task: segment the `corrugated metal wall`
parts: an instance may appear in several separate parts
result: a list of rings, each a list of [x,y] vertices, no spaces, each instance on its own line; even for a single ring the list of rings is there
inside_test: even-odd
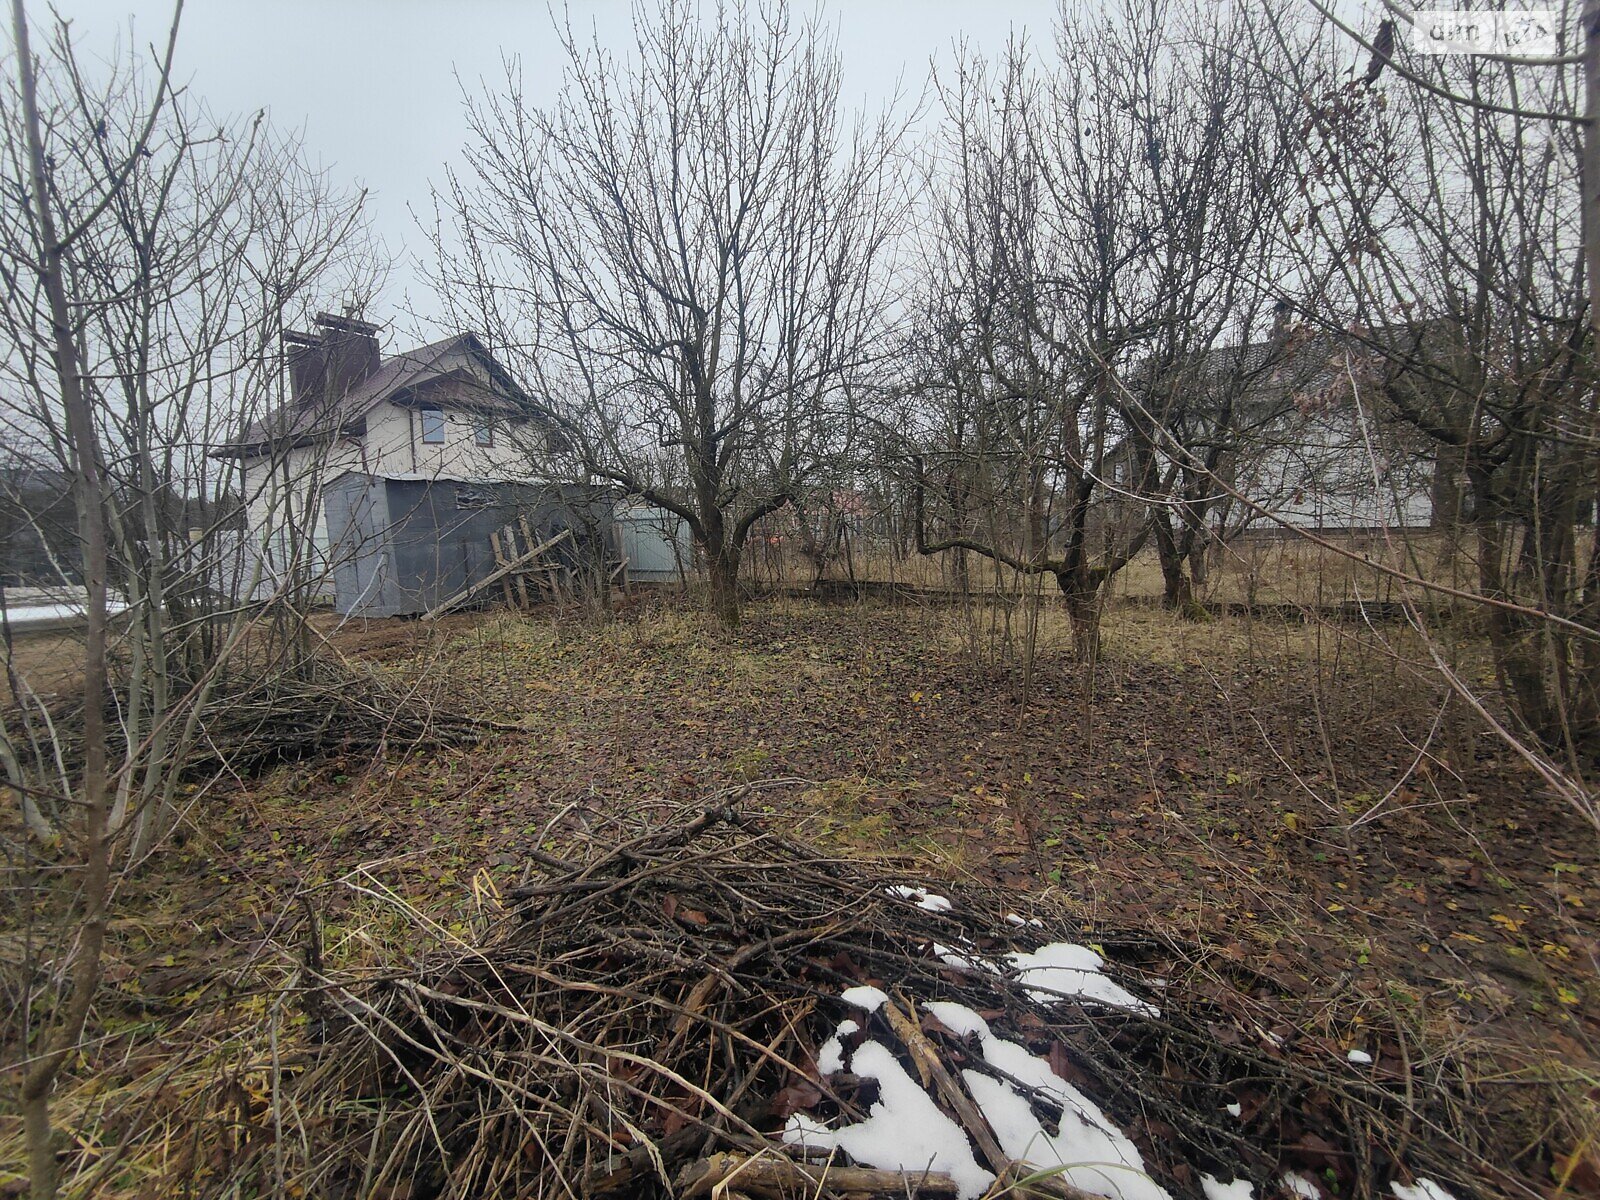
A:
[[[693,567],[691,536],[684,522],[678,516],[636,500],[620,503],[615,510],[619,554],[629,562],[628,571],[630,578],[650,582],[679,582]]]
[[[423,614],[497,568],[490,537],[504,527],[525,520],[537,541],[572,527],[575,541],[609,537],[608,501],[586,490],[537,485],[380,479],[345,474],[326,490],[326,507],[333,556],[337,611],[348,615],[383,616]],[[593,547],[568,545],[556,557],[574,566]]]

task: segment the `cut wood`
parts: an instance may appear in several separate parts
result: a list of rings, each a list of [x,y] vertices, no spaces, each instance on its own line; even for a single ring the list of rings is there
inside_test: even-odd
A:
[[[1010,1160],[1000,1148],[991,1128],[963,1087],[949,1072],[938,1054],[921,1030],[914,1003],[903,994],[897,992],[898,1005],[893,999],[882,1007],[892,1029],[910,1054],[925,1088],[931,1082],[972,1140],[989,1169],[1001,1176],[1010,1165]]]
[[[691,1125],[664,1138],[658,1145],[637,1145],[608,1162],[605,1169],[593,1171],[583,1179],[579,1190],[584,1197],[605,1197],[640,1193],[657,1174],[656,1161],[672,1162],[693,1150],[705,1137],[705,1129]]]
[[[508,565],[508,557],[502,550],[498,534],[491,534],[490,541],[494,559],[497,566],[502,568]],[[512,607],[513,597],[509,579],[503,579],[501,584],[503,598],[507,607]]]
[[[526,553],[498,568],[487,576],[447,599],[424,615],[422,620],[432,620],[490,587],[512,572],[535,560],[541,555],[571,536],[571,529],[566,529]]]
[[[674,1195],[686,1200],[880,1200],[917,1195],[959,1200],[949,1174],[923,1175],[924,1166],[973,1161],[994,1175],[986,1200],[1087,1200],[1073,1179],[1096,1185],[1114,1169],[1146,1174],[1166,1187],[1182,1183],[1180,1153],[1235,1178],[1302,1167],[1302,1145],[1338,1147],[1341,1161],[1357,1162],[1356,1146],[1377,1154],[1398,1113],[1446,1130],[1458,1107],[1349,1073],[1341,1055],[1326,1069],[1259,1051],[1249,1025],[1206,1002],[1192,1014],[1169,994],[1160,1022],[1132,1012],[1086,1034],[1079,1007],[1036,1004],[1000,967],[1015,940],[1012,887],[964,884],[947,911],[916,907],[875,868],[797,840],[736,806],[749,785],[607,833],[541,847],[579,799],[558,811],[528,848],[527,882],[503,890],[495,916],[467,935],[436,929],[424,913],[381,970],[323,968],[318,983],[336,1017],[286,1087],[284,1112],[317,1114],[279,1142],[255,1147],[237,1175],[252,1182],[280,1150],[305,1193],[334,1194],[328,1163],[377,1164],[361,1191],[379,1195],[402,1179],[422,1178],[432,1195],[608,1200]],[[1048,1126],[1068,1122],[1066,1086],[1022,1082],[991,1063],[969,1039],[923,1028],[930,996],[983,1015],[1023,1054],[1060,1046],[1094,1078],[1126,1089],[1113,1120],[1133,1123],[1140,1156],[1109,1146],[1106,1161],[1081,1174],[1055,1165]],[[915,1146],[880,1155],[868,1128],[885,1096],[882,1078],[823,1071],[844,1015],[903,1066],[904,1082],[943,1115]],[[1219,1096],[1276,1094],[1305,1142],[1259,1148],[1215,1114]],[[1027,1142],[1016,1147],[975,1102],[969,1069],[1007,1080],[1028,1105]],[[806,1158],[777,1143],[775,1132],[820,1124],[865,1157]],[[1413,1138],[1404,1169],[1456,1179],[1448,1154],[1480,1165],[1453,1132],[1444,1151]],[[952,942],[995,969],[956,971],[925,947]],[[888,1000],[865,1019],[845,991],[871,982]],[[1010,1163],[1004,1152],[1036,1145],[1053,1170]],[[1350,1195],[1378,1194],[1390,1169],[1387,1157]]]
[[[1028,1163],[1012,1162],[999,1175],[987,1194],[997,1200],[1001,1197],[1041,1197],[1050,1200],[1102,1200],[1097,1194],[1084,1191],[1066,1182],[1060,1173],[1051,1173]]]
[[[515,572],[511,578],[514,585],[520,610],[526,612],[529,607],[529,595],[524,572]],[[501,537],[504,543],[507,560],[515,558],[517,553],[517,544],[514,530],[509,525],[501,531]],[[527,544],[532,544],[530,538]]]

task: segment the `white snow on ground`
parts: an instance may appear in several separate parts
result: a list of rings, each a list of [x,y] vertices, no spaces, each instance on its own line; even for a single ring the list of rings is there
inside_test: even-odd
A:
[[[1203,1193],[1207,1200],[1253,1200],[1254,1195],[1253,1186],[1248,1179],[1236,1179],[1224,1184],[1209,1174],[1202,1174],[1200,1180]]]
[[[1070,943],[1051,943],[1031,952],[1011,952],[1004,959],[1015,971],[1031,999],[1046,1004],[1074,999],[1104,1006],[1120,1008],[1154,1017],[1159,1016],[1159,1009],[1139,999],[1103,974],[1101,956],[1087,947]],[[996,973],[1000,970],[993,962],[936,942],[931,946],[937,958],[951,966],[965,970]]]
[[[801,1112],[791,1116],[782,1135],[785,1143],[844,1151],[857,1161],[879,1169],[904,1171],[913,1176],[926,1171],[949,1173],[964,1200],[982,1195],[994,1180],[993,1174],[978,1164],[965,1134],[957,1122],[946,1116],[885,1046],[869,1040],[856,1049],[851,1062],[857,1075],[877,1079],[880,1096],[863,1121],[832,1131]]]
[[[989,961],[966,954],[947,946],[934,942],[932,946],[935,956],[947,964],[965,970],[998,973],[998,968]]]
[[[1066,1167],[1062,1181],[1110,1200],[1170,1200],[1170,1195],[1148,1175],[1137,1147],[1106,1118],[1092,1101],[1052,1071],[1047,1061],[1018,1044],[996,1037],[981,1016],[964,1005],[936,1001],[925,1008],[958,1036],[978,1036],[986,1060],[1011,1078],[1062,1106],[1059,1134],[1047,1134],[1026,1098],[1011,1084],[972,1070],[962,1072],[967,1088],[994,1132],[1002,1150],[1011,1158],[1042,1168]]]
[[[87,616],[84,603],[50,603],[5,609],[5,620],[13,629],[22,630],[32,626],[46,626],[83,620]],[[111,617],[126,611],[126,604],[118,598],[107,596],[107,612]]]
[[[924,1009],[957,1037],[976,1037],[983,1056],[1001,1078],[970,1069],[961,1072],[965,1086],[1007,1157],[1043,1170],[1059,1172],[1065,1184],[1109,1200],[1173,1200],[1149,1174],[1137,1146],[1085,1095],[1053,1071],[1047,1060],[993,1033],[986,1020],[971,1008],[954,1002],[928,1002]],[[948,1174],[956,1183],[961,1200],[976,1200],[995,1179],[977,1160],[965,1132],[906,1071],[891,1050],[870,1039],[855,1049],[849,1064],[856,1075],[877,1080],[880,1094],[863,1121],[832,1130],[804,1112],[792,1114],[783,1131],[784,1142],[822,1150],[838,1149],[865,1166],[915,1175],[928,1171]],[[856,1020],[844,1020],[818,1051],[817,1068],[823,1077],[845,1070],[844,1041],[863,1028]],[[1099,956],[1083,948],[1059,944],[1044,951],[1077,950],[1089,956],[1056,954],[1053,970],[1097,977],[1117,993],[1122,991],[1098,974]],[[1221,1180],[1202,1174],[1201,1187],[1207,1200],[1255,1200],[1249,1179]],[[1456,1200],[1449,1192],[1431,1179],[1419,1178],[1413,1185],[1391,1183],[1394,1200]],[[879,988],[858,985],[842,993],[842,1000],[870,1014],[889,1000]],[[1312,1178],[1291,1170],[1281,1177],[1282,1188],[1299,1200],[1321,1200],[1322,1190]],[[1047,1133],[1029,1097],[1061,1108],[1056,1134]],[[935,949],[948,962],[991,970],[995,967],[942,947]],[[1123,992],[1136,1010],[1155,1011]],[[1237,1118],[1243,1107],[1237,1101],[1224,1107]],[[1118,1003],[1102,994],[1093,997],[1103,1003]]]
[[[1044,922],[1037,918],[1023,918],[1020,914],[1013,912],[1007,912],[1004,917],[1007,922],[1017,927],[1030,926],[1040,928],[1044,928]]]
[[[1455,1200],[1452,1194],[1433,1180],[1426,1178],[1418,1178],[1414,1185],[1405,1185],[1398,1182],[1391,1182],[1391,1189],[1398,1200]]]
[[[1347,1054],[1348,1061],[1354,1064],[1361,1065],[1368,1065],[1372,1063],[1373,1059],[1371,1055],[1365,1051],[1358,1049],[1350,1049]]]
[[[863,985],[850,988],[841,993],[841,998],[846,1003],[872,1013],[887,1003],[888,997],[886,993],[875,987]]]
[[[859,1024],[852,1020],[846,1020],[839,1025],[834,1035],[827,1040],[819,1050],[817,1058],[817,1067],[819,1074],[825,1077],[844,1070],[843,1049],[843,1039],[861,1030]]]
[[[1235,1118],[1241,1118],[1242,1114],[1242,1105],[1239,1103],[1232,1103],[1225,1106],[1225,1110],[1231,1116]]]
[[[1051,943],[1031,953],[1013,952],[1006,958],[1017,970],[1019,979],[1027,988],[1031,998],[1044,1003],[1074,998],[1111,1007],[1121,1008],[1151,1016],[1159,1016],[1159,1010],[1134,996],[1102,973],[1103,958],[1088,947],[1067,943]]]
[[[911,900],[920,908],[933,912],[947,912],[953,910],[953,904],[948,898],[923,888],[900,885],[892,885],[885,888],[886,893],[897,898]]]

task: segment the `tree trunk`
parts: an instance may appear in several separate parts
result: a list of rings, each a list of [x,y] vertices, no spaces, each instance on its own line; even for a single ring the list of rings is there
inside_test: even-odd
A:
[[[100,449],[91,404],[82,386],[80,349],[74,335],[74,318],[66,289],[65,246],[59,241],[52,208],[33,60],[22,0],[12,0],[12,22],[27,145],[29,175],[41,260],[35,269],[48,299],[52,325],[54,361],[70,447],[75,457],[73,485],[82,556],[87,622],[84,634],[83,771],[80,796],[83,826],[79,924],[69,992],[52,1025],[43,1027],[30,1047],[33,1057],[17,1091],[24,1120],[31,1196],[36,1200],[52,1200],[58,1190],[49,1099],[59,1075],[80,1043],[99,982],[110,884],[108,753],[105,708],[107,681],[107,577],[109,562]]]
[[[1158,513],[1153,520],[1153,526],[1158,558],[1163,577],[1163,607],[1193,620],[1197,612],[1192,584],[1185,567],[1185,555],[1180,547],[1165,513]]]
[[[1509,707],[1527,731],[1541,742],[1547,742],[1550,722],[1537,634],[1526,617],[1496,606],[1487,609],[1486,624],[1497,675]],[[1511,599],[1504,580],[1507,572],[1505,539],[1494,501],[1492,476],[1485,470],[1468,470],[1474,486],[1473,522],[1477,539],[1479,591],[1492,599]]]
[[[1062,594],[1073,636],[1076,656],[1080,661],[1089,662],[1099,658],[1100,618],[1099,589],[1075,572],[1063,572],[1056,575],[1058,586]]]
[[[1207,539],[1197,538],[1187,554],[1187,561],[1193,585],[1197,588],[1204,588],[1208,579],[1210,543]]]
[[[725,548],[707,548],[707,561],[710,584],[710,606],[712,612],[723,627],[730,630],[738,627],[741,618],[738,586],[739,553]]]

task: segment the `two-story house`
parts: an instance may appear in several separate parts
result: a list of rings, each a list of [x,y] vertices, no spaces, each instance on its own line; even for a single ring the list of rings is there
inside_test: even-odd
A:
[[[537,533],[565,527],[580,535],[572,541],[607,537],[606,505],[594,492],[553,482],[549,469],[564,444],[549,413],[533,401],[473,333],[463,333],[387,357],[381,354],[376,324],[318,313],[314,331],[284,333],[287,402],[214,453],[238,459],[257,598],[293,585],[332,596],[339,612],[373,616],[422,613],[494,570],[493,533],[514,521]]]

